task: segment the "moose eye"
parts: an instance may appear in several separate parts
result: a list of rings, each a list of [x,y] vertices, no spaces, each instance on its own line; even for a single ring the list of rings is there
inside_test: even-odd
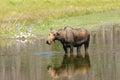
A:
[[[57,35],[60,35],[58,32]]]
[[[56,34],[52,34],[55,36],[56,36]]]

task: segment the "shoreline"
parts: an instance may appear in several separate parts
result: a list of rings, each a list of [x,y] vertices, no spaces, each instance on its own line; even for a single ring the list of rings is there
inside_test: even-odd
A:
[[[22,41],[26,40],[39,39],[46,39],[48,35],[37,35],[39,34],[35,35],[34,33],[34,36],[30,36],[26,38],[22,37],[21,38],[17,38],[13,36],[8,37],[6,36],[0,36],[0,40],[24,40]],[[92,25],[90,30],[90,27],[88,30],[86,26],[86,28],[88,31],[93,32],[98,32],[96,31],[103,28],[101,27],[110,27],[108,29],[111,27],[120,26],[120,23],[114,23],[110,24],[109,23],[105,24],[97,25]],[[74,28],[74,27],[73,26],[73,28]],[[85,27],[84,26],[84,28],[85,28]],[[93,28],[95,29],[92,29]],[[48,34],[49,34],[49,33],[48,32]]]

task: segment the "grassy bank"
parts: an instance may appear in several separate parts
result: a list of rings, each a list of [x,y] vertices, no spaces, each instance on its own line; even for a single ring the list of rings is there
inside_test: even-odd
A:
[[[94,13],[86,15],[82,15],[74,17],[70,17],[59,19],[53,20],[46,22],[38,22],[33,30],[34,33],[35,31],[35,34],[40,34],[38,33],[42,34],[46,34],[44,35],[48,34],[50,27],[54,27],[56,29],[62,28],[66,26],[71,26],[75,28],[85,28],[91,30],[93,30],[99,28],[101,25],[112,24],[120,23],[120,11],[118,10],[114,10],[116,11],[109,11],[98,13]]]
[[[0,3],[1,4],[0,7],[0,36],[10,36],[15,34],[19,34],[21,32],[25,32],[31,30],[33,31],[31,32],[35,34],[46,35],[48,32],[50,27],[53,26],[54,28],[54,25],[56,29],[62,27],[67,26],[65,25],[70,25],[74,27],[81,27],[92,28],[91,26],[100,24],[111,23],[115,23],[120,21],[119,18],[120,18],[119,13],[120,15],[120,1],[118,0],[83,0],[85,1],[79,0],[58,0],[60,1],[54,0],[14,0],[1,0]]]

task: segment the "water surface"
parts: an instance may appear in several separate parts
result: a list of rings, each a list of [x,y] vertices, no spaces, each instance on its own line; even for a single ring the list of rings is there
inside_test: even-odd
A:
[[[50,46],[45,43],[45,39],[38,39],[40,38],[35,39],[22,41],[22,40],[10,40],[3,39],[5,40],[0,40],[0,80],[119,80],[120,78],[120,30],[119,25],[109,25],[101,27],[98,31],[91,31],[91,38],[89,50],[89,55],[84,55],[84,49],[82,45],[81,51],[82,55],[74,56],[68,56],[64,55],[64,52],[60,43],[56,42],[54,43]],[[73,53],[76,53],[75,49]]]

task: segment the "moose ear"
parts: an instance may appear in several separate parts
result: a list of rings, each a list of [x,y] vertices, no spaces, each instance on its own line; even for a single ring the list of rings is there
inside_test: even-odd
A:
[[[54,30],[52,26],[50,29],[51,31]]]
[[[55,34],[60,35],[60,33],[58,32]]]

